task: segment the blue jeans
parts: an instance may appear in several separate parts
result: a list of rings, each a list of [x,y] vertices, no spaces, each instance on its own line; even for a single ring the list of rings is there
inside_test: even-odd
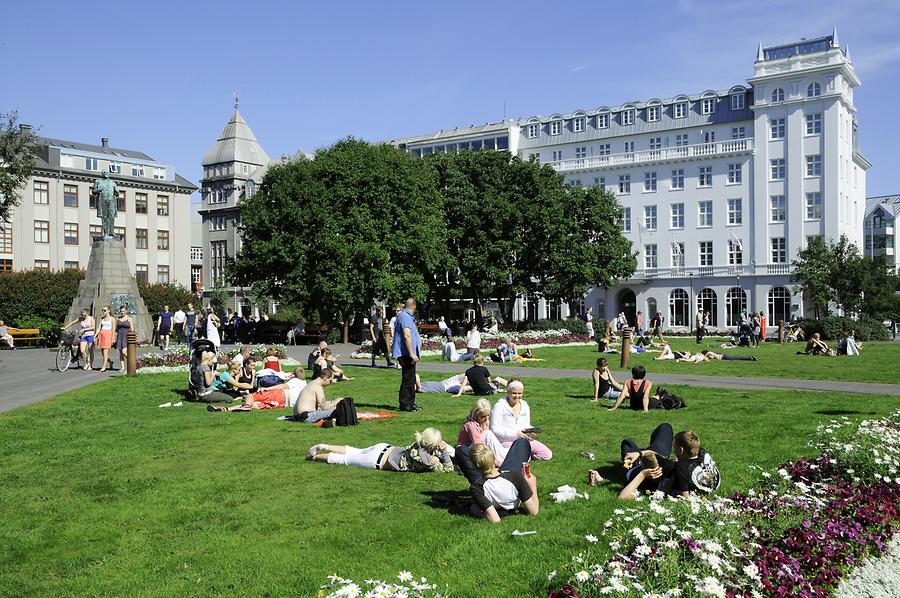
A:
[[[336,408],[332,408],[330,409],[319,409],[312,411],[308,412],[305,420],[303,421],[306,423],[314,423],[332,416]]]
[[[189,349],[191,347],[195,331],[195,326],[185,324],[184,329],[185,341]]]

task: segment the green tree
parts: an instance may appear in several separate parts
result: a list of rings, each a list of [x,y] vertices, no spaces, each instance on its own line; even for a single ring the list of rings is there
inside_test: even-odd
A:
[[[397,301],[407,296],[424,298],[428,290],[428,279],[444,250],[445,236],[441,221],[442,205],[431,171],[407,153],[385,144],[372,144],[349,138],[318,152],[313,160],[298,160],[270,168],[258,192],[241,203],[243,246],[228,270],[235,283],[253,287],[277,300],[303,306],[318,313],[322,321],[347,324],[355,316],[366,314],[375,298]]]
[[[187,303],[194,301],[194,295],[186,288],[180,284],[170,283],[138,283],[139,291],[149,313],[153,315],[160,313],[165,305],[169,305],[173,312],[177,310],[186,308]]]
[[[798,253],[798,259],[792,262],[793,270],[791,277],[792,282],[799,283],[793,288],[794,292],[804,291],[815,304],[816,318],[829,316],[829,304],[834,298],[834,293],[831,282],[833,277],[834,267],[834,257],[833,253],[823,237],[817,237]]]
[[[16,124],[18,117],[16,111],[8,114],[0,114],[0,227],[7,220],[12,210],[20,201],[19,191],[25,184],[32,173],[34,165],[34,136],[29,132],[23,132]]]
[[[866,261],[867,268],[866,279],[863,286],[861,312],[865,316],[880,320],[884,320],[900,316],[900,296],[897,292],[900,288],[900,277],[894,267],[886,263],[883,256],[878,256],[873,259]]]
[[[861,254],[857,246],[848,240],[845,235],[841,235],[837,243],[831,245],[833,263],[831,275],[831,285],[834,292],[834,302],[848,315],[859,313],[862,306],[862,296],[861,291],[868,276],[869,267],[866,260]]]

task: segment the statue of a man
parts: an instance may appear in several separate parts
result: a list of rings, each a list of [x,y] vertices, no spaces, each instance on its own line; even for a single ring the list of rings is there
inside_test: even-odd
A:
[[[114,222],[117,215],[117,203],[118,191],[116,183],[109,178],[109,172],[103,172],[102,179],[96,180],[92,188],[92,193],[98,196],[96,206],[97,204],[98,217],[101,219],[104,239],[115,239],[119,238],[114,234]]]

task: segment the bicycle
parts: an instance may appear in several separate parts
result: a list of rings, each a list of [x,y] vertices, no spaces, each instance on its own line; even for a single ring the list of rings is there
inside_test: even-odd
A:
[[[61,336],[59,349],[57,353],[56,362],[58,372],[66,372],[73,363],[77,365],[81,361],[80,344],[80,337],[76,341],[77,333],[73,332],[64,332]]]

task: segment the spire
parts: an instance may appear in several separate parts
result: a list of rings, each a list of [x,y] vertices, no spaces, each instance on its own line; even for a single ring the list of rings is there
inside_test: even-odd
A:
[[[758,62],[764,60],[764,56],[763,49],[761,43],[759,41],[756,61]]]
[[[234,107],[236,111],[239,109],[239,92],[235,91],[233,95],[234,95]]]
[[[835,25],[833,30],[832,37],[832,47],[839,48],[840,44],[837,30]]]
[[[845,48],[844,50],[845,58],[848,62],[851,62],[850,50],[849,43]]]
[[[260,165],[267,164],[270,160],[268,156],[258,143],[253,132],[236,107],[235,111],[220,133],[216,142],[205,155],[202,161],[203,166],[214,164],[233,162],[240,162],[248,164]],[[238,102],[237,96],[235,102],[236,106]]]

